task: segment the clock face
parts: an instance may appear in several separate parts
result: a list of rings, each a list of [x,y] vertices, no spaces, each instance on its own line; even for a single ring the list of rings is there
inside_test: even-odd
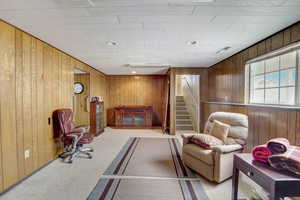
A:
[[[77,94],[81,94],[84,90],[84,85],[82,83],[78,82],[77,82],[75,83],[74,84],[74,93]]]

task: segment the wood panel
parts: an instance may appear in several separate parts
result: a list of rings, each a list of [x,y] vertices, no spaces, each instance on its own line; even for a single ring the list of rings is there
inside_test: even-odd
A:
[[[78,61],[79,60],[72,59],[71,62],[73,66],[74,67],[86,72],[90,73],[90,95],[91,97],[95,96],[99,96],[103,98],[104,102],[104,109],[107,110],[108,108],[109,99],[108,92],[108,87],[106,75],[105,75],[102,73],[100,73],[94,69],[83,63]],[[104,113],[105,117],[104,124],[107,125],[106,118],[106,112]]]
[[[52,114],[54,110],[61,108],[73,108],[73,99],[74,67],[78,67],[92,74],[94,85],[90,88],[94,95],[106,97],[106,82],[105,75],[85,64],[28,34],[0,20],[0,86],[0,178],[0,192],[8,188],[47,163],[55,158],[62,149],[60,142],[56,140],[53,135],[52,120]],[[29,150],[29,157],[25,159],[25,151]]]
[[[87,98],[89,98],[90,94],[90,75],[88,74],[75,74],[74,77],[74,82],[78,82],[82,83],[84,87],[84,91],[80,94],[74,94],[75,98],[74,112],[75,116],[75,124],[78,125],[89,125],[90,123],[90,114],[87,106]]]
[[[18,179],[17,156],[17,152],[16,123],[16,112],[15,114],[16,106],[16,101],[15,84],[16,79],[15,70],[16,67],[15,62],[15,29],[0,21],[0,59],[0,67],[1,71],[0,76],[0,116],[1,152],[2,153],[1,157],[2,169],[0,174],[2,179],[0,184],[1,188],[6,188],[10,186],[15,183]]]
[[[165,108],[165,91],[167,84],[167,77],[164,75],[146,75],[144,76],[108,76],[109,92],[109,97],[110,101],[109,104],[110,114],[108,117],[108,125],[114,125],[114,119],[112,111],[113,108],[121,105],[128,106],[136,106],[140,105],[153,107],[153,126],[162,126],[163,113]]]

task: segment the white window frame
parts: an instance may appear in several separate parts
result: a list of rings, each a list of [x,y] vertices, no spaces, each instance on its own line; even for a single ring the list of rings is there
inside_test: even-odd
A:
[[[293,44],[275,51],[266,54],[250,60],[246,62],[245,69],[245,104],[255,105],[274,106],[296,107],[300,107],[300,42],[298,42]],[[280,87],[280,85],[277,87],[273,87],[275,88],[279,88],[279,97],[278,104],[273,104],[265,103],[265,95],[266,87],[264,83],[264,88],[262,88],[264,91],[264,103],[251,103],[250,101],[251,95],[250,97],[251,89],[250,85],[251,83],[251,75],[250,64],[261,61],[263,61],[282,55],[289,53],[295,51],[296,51],[296,66],[295,70],[296,75],[295,80],[295,100],[293,105],[287,104],[280,104],[280,88],[288,87],[292,87],[290,86],[286,86]],[[282,69],[279,67],[278,71],[270,72],[266,72],[264,69],[264,75],[271,73],[277,72],[280,74],[281,71],[284,71],[289,69],[293,69],[295,67],[293,67]]]

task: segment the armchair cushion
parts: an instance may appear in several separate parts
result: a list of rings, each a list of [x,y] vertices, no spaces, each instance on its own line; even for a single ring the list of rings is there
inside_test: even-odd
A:
[[[204,148],[209,149],[215,146],[221,145],[225,144],[221,140],[211,135],[203,134],[197,134],[199,135],[194,135],[190,137],[189,141],[199,146]]]
[[[197,134],[182,134],[181,136],[183,140],[183,145],[190,143],[190,138],[195,135],[199,135]]]
[[[228,132],[228,140],[230,137],[230,141],[225,141],[226,144],[239,144],[244,145],[246,144],[246,140],[248,136],[248,118],[246,115],[237,113],[221,112],[215,112],[210,115],[205,125],[204,134],[209,134],[213,126],[214,121],[216,120],[226,124],[230,125],[230,128]]]
[[[236,151],[243,149],[243,146],[239,144],[234,144],[232,145],[225,145],[217,146],[213,147],[213,151],[215,151],[222,154],[224,153],[228,153]]]
[[[205,163],[209,165],[213,165],[214,163],[213,152],[214,151],[210,149],[206,149],[198,146],[198,145],[190,143],[183,146],[182,151],[186,154],[190,155],[192,157],[198,159],[196,160],[200,160]]]
[[[217,120],[214,120],[212,128],[210,130],[209,134],[219,139],[224,142],[226,141],[230,127],[230,125],[223,123]]]

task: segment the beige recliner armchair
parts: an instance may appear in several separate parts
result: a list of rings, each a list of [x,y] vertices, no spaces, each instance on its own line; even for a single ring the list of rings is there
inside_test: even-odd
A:
[[[208,134],[214,120],[218,120],[219,121],[230,125],[231,126],[229,130],[228,137],[225,145],[217,146],[210,149],[206,149],[202,148],[195,144],[189,142],[189,137],[195,134],[186,134],[182,135],[183,139],[182,158],[185,164],[190,168],[197,172],[201,175],[212,181],[219,183],[231,177],[233,169],[233,154],[242,152],[243,148],[246,143],[246,140],[248,136],[248,117],[243,114],[224,112],[215,112],[210,115],[204,129],[204,134]]]

